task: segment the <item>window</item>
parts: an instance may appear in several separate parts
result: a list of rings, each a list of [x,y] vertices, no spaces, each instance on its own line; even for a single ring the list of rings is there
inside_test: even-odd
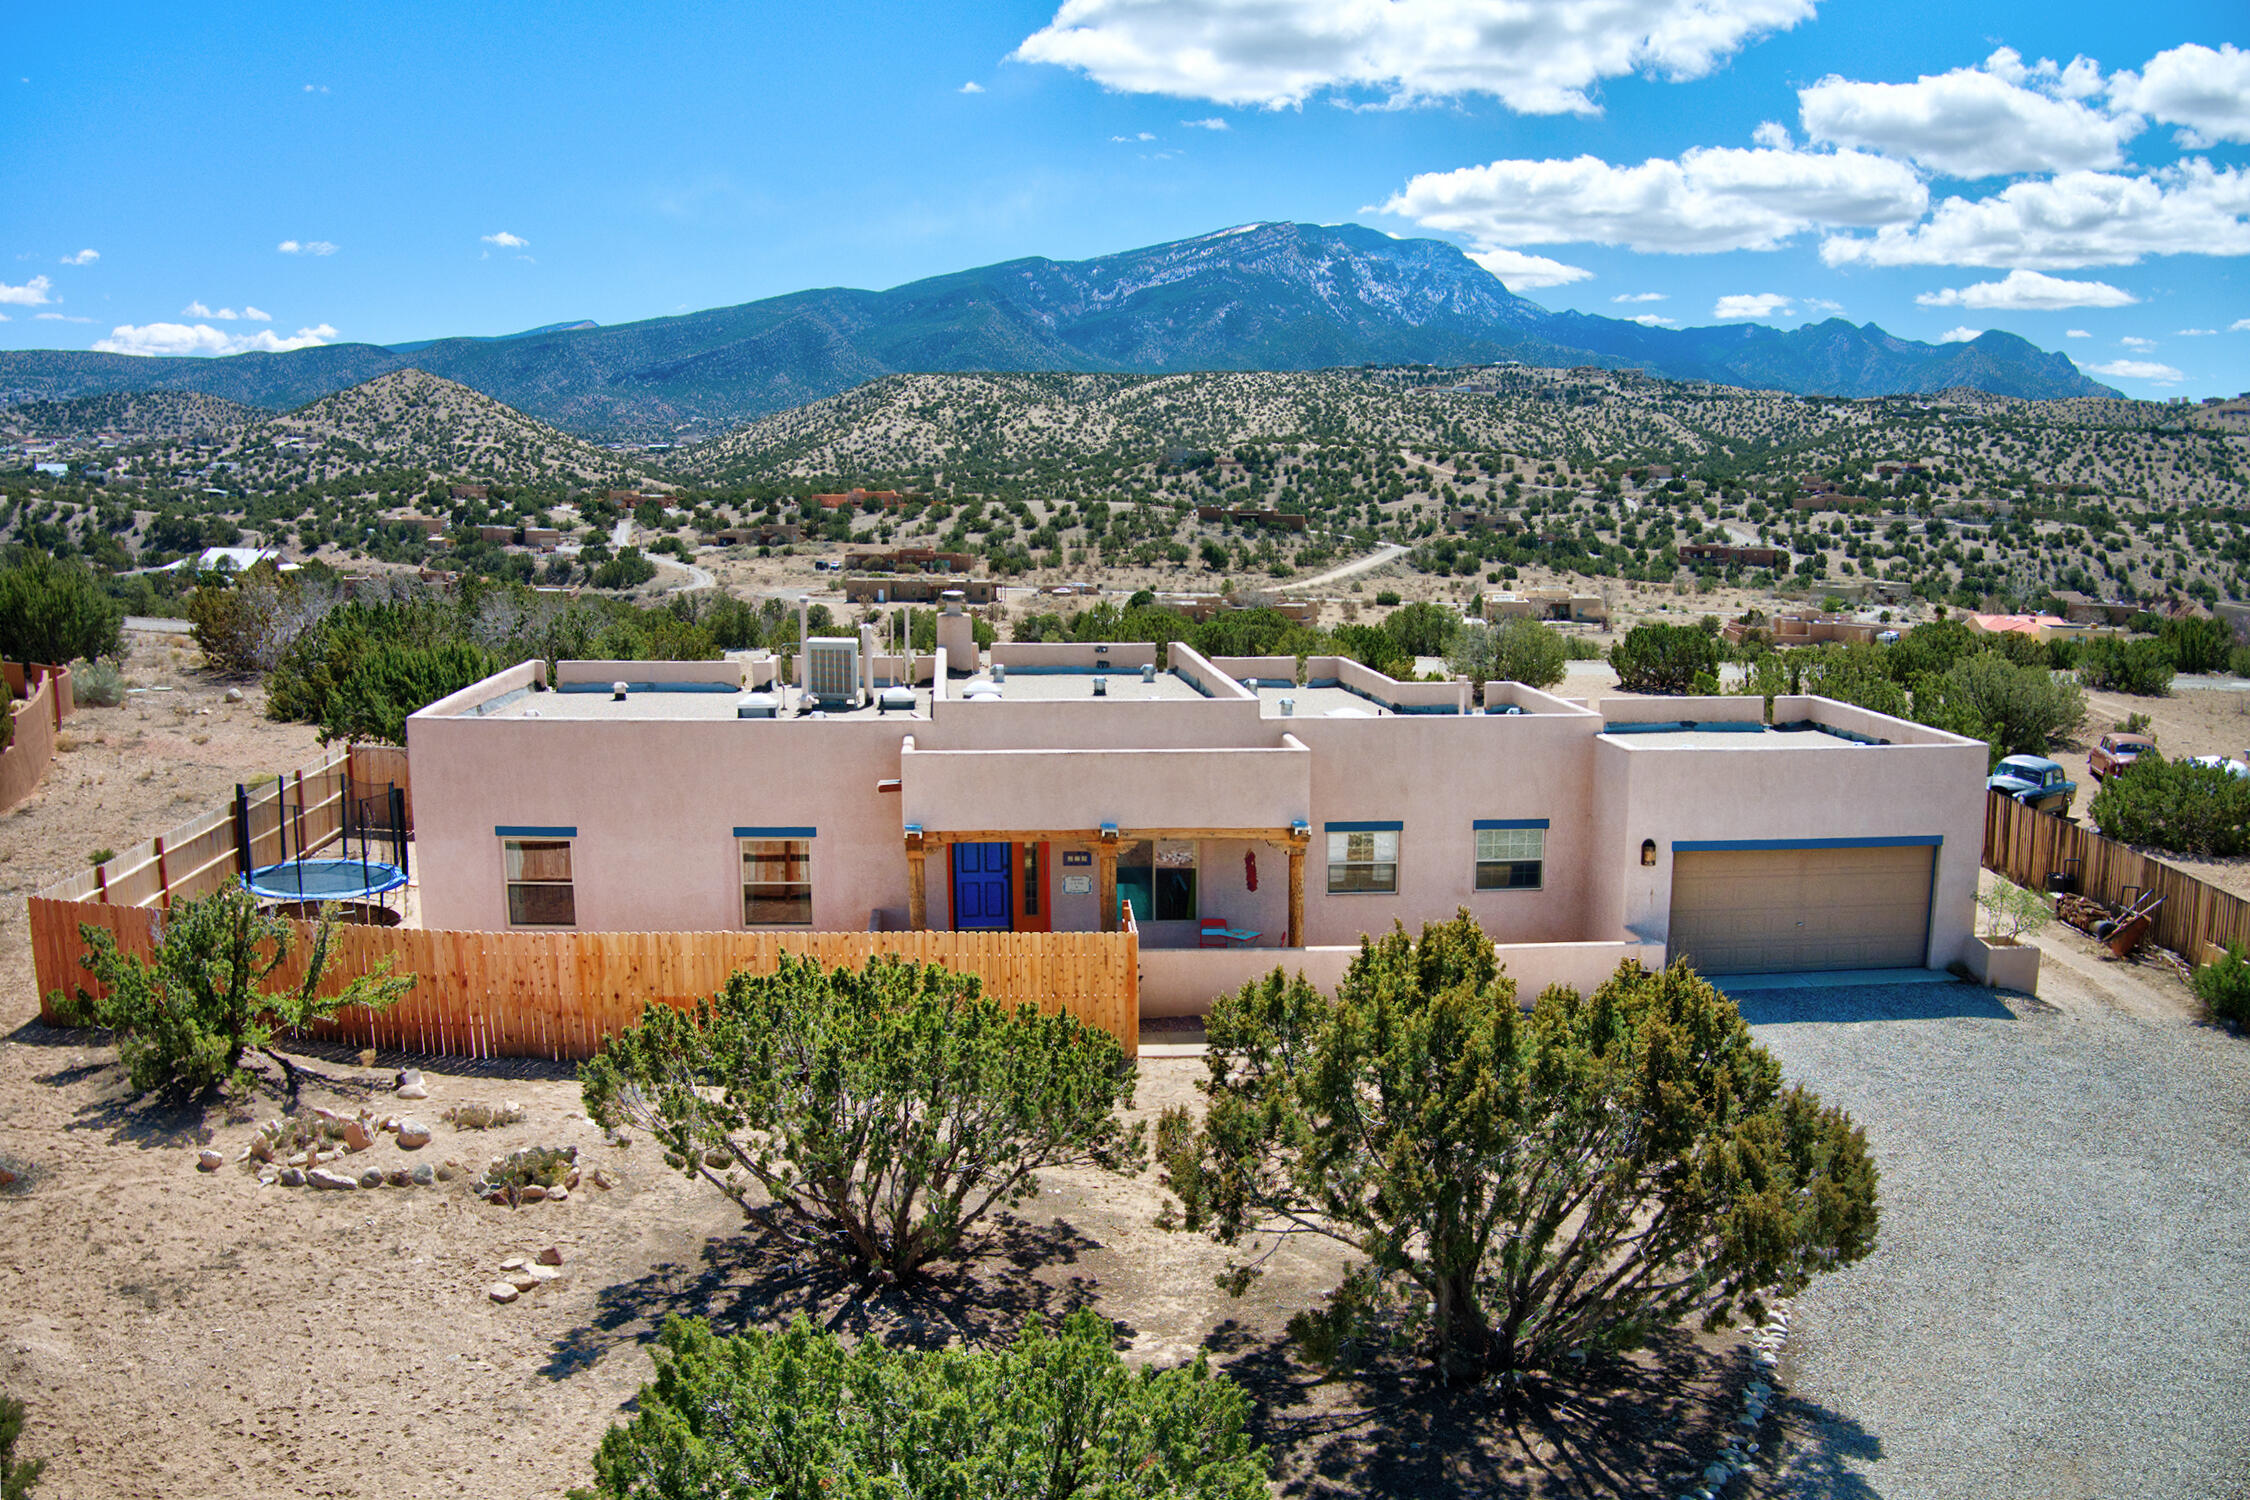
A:
[[[1199,917],[1196,845],[1190,842],[1136,840],[1120,847],[1116,877],[1121,919],[1124,902],[1130,901],[1138,921],[1193,921]]]
[[[1538,890],[1542,887],[1545,825],[1479,826],[1475,831],[1475,887],[1478,891],[1516,889]]]
[[[791,925],[808,927],[813,923],[810,869],[811,840],[801,838],[741,838],[744,925],[749,926]]]
[[[508,921],[514,926],[574,927],[575,913],[571,841],[566,838],[507,838],[503,840]]]
[[[1400,833],[1397,828],[1339,830],[1332,824],[1328,833],[1328,893],[1333,894],[1370,893],[1394,894],[1397,889],[1397,867]]]
[[[1027,841],[1021,844],[1021,905],[1024,917],[1035,918],[1041,915],[1040,901],[1042,886],[1040,863],[1041,843]]]

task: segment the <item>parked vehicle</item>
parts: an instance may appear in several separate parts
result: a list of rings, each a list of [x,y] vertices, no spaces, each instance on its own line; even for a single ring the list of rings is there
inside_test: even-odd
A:
[[[2059,763],[2042,757],[2018,755],[2003,758],[1988,781],[1988,789],[2000,791],[2037,811],[2068,816],[2077,787]]]
[[[2155,741],[2147,735],[2119,731],[2103,735],[2089,757],[2089,773],[2096,782],[2127,768],[2142,754],[2155,748]]]
[[[2244,761],[2219,755],[2203,755],[2190,758],[2188,763],[2197,766],[2223,770],[2236,779],[2250,779],[2250,765]]]

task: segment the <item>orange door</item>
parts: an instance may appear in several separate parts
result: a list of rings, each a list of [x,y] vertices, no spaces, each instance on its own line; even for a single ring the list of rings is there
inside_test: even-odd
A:
[[[1042,841],[1012,844],[1016,865],[1014,931],[1051,931],[1051,911],[1048,885],[1049,843]]]

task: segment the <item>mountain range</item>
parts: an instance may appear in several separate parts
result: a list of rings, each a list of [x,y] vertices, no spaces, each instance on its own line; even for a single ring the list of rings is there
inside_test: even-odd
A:
[[[1575,312],[1554,313],[1515,293],[1453,245],[1348,226],[1261,223],[1080,262],[1022,259],[919,281],[885,291],[818,288],[740,305],[621,325],[565,323],[500,338],[444,338],[387,347],[353,343],[215,358],[162,358],[58,350],[0,351],[0,400],[57,399],[124,391],[190,390],[271,409],[290,408],[400,368],[444,376],[575,434],[617,436],[726,428],[899,372],[1032,371],[1173,373],[1200,370],[1296,371],[1364,364],[1599,366],[1640,368],[1655,376],[1830,396],[1882,396],[1968,387],[2030,399],[2115,395],[2063,357],[1996,330],[1962,343],[1927,345],[1837,318],[1784,331],[1751,323],[1675,330]]]

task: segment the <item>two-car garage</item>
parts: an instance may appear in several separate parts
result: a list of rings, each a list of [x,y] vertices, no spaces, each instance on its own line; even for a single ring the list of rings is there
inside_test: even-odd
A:
[[[1933,875],[1939,839],[1682,842],[1674,844],[1668,950],[1673,961],[1686,957],[1701,972],[1716,974],[1922,967],[1928,949]]]

